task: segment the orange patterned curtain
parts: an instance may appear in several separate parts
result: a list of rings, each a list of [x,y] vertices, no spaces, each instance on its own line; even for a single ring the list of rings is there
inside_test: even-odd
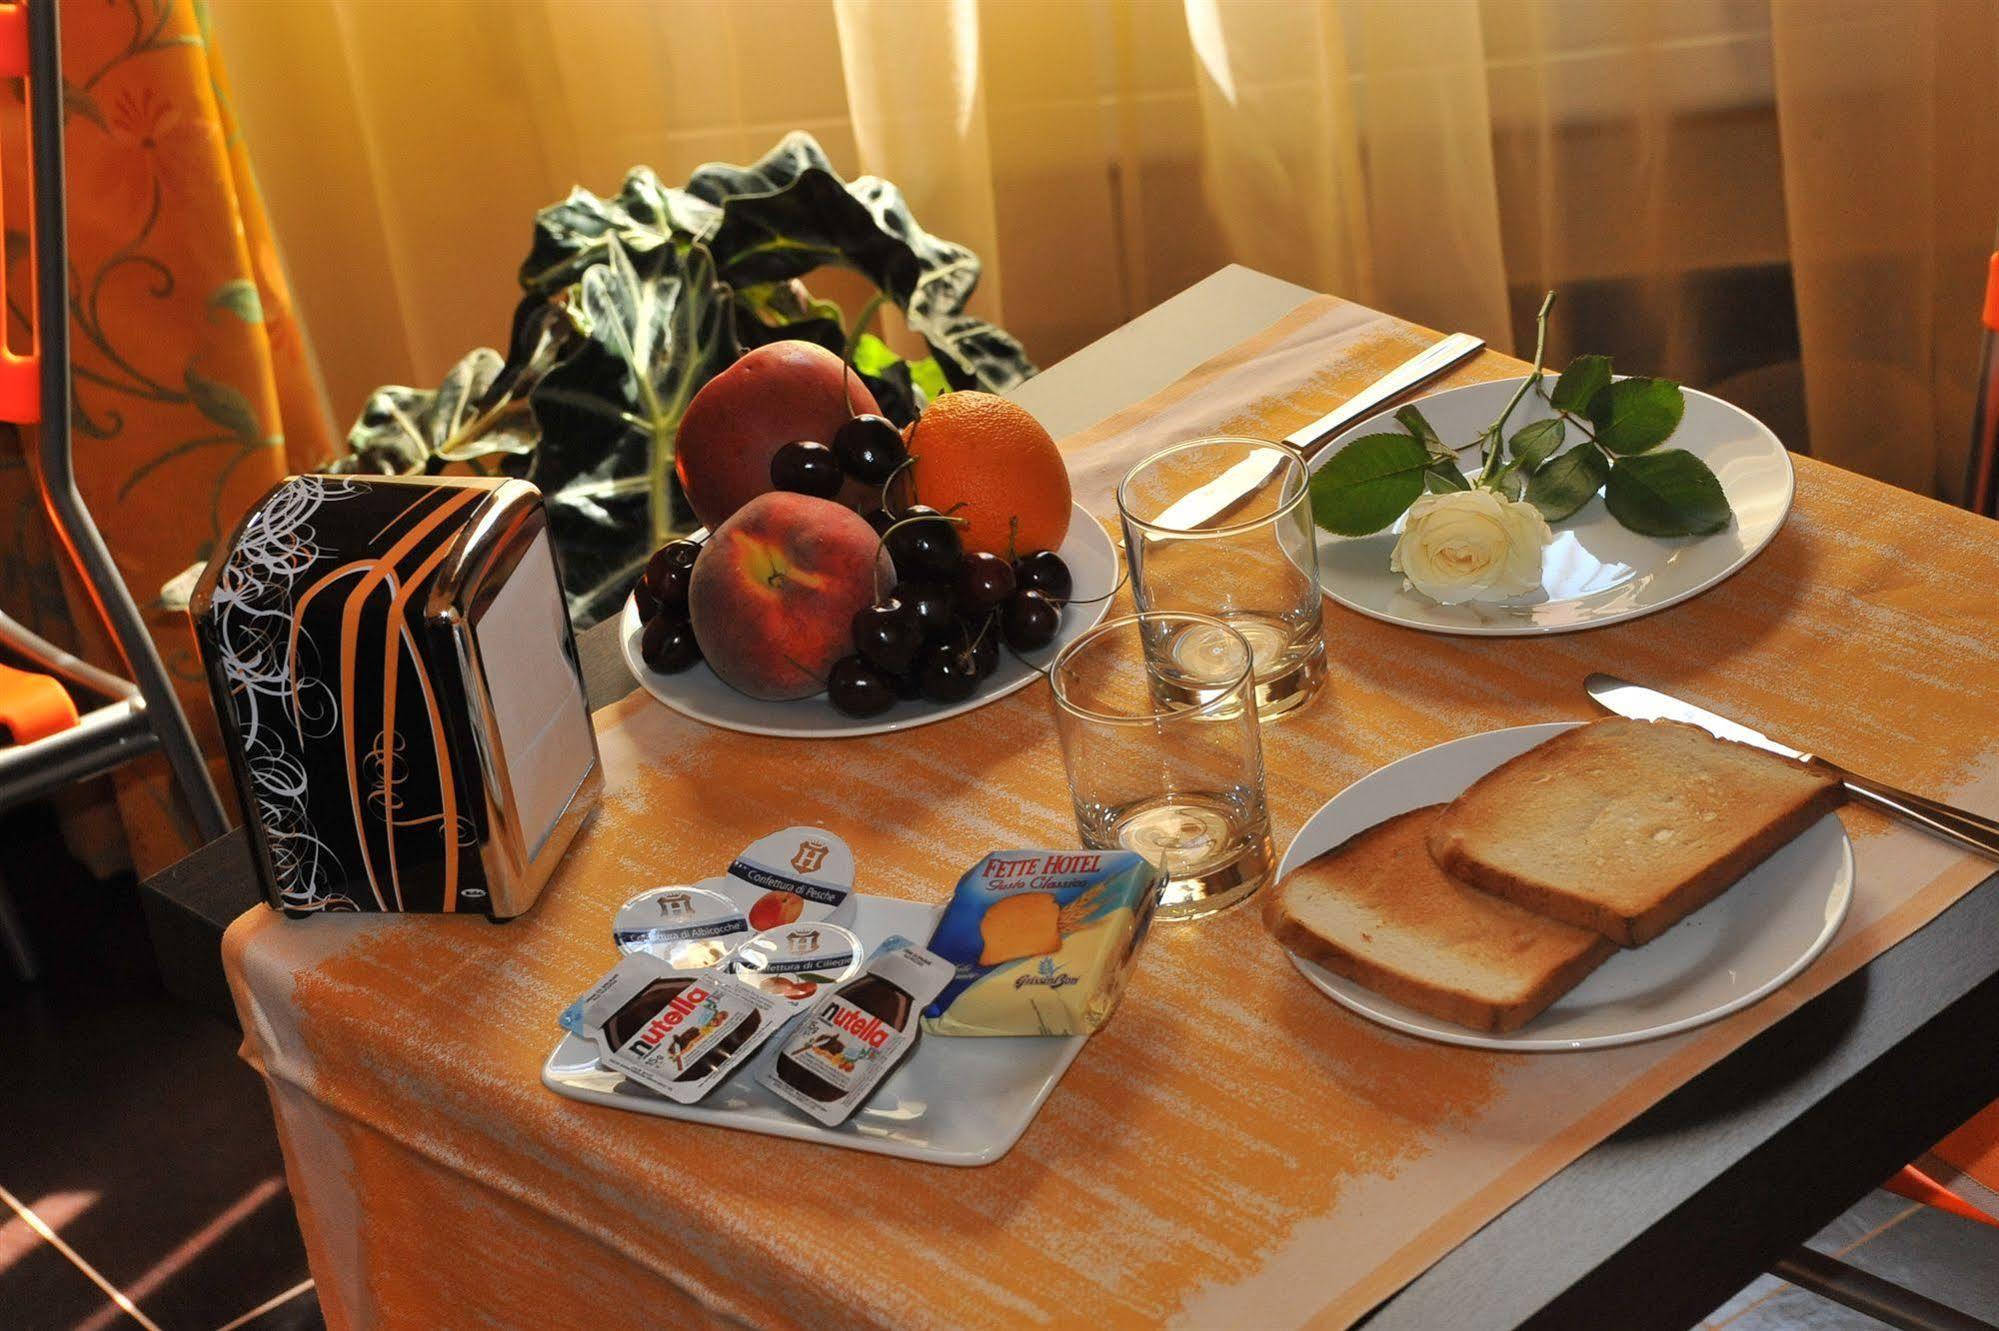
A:
[[[322,461],[333,449],[328,422],[201,5],[186,0],[62,0],[75,454],[80,485],[205,743],[214,751],[214,721],[184,612],[161,605],[161,585],[212,551],[247,506],[284,475]],[[0,441],[0,513],[7,515],[0,603],[39,632],[115,669],[120,664],[72,570],[53,546],[21,437],[11,430]],[[118,776],[119,803],[135,868],[149,874],[193,848],[193,835],[157,759]],[[5,207],[9,338],[22,343],[31,283],[26,245],[22,99],[18,85],[0,106],[7,152]]]

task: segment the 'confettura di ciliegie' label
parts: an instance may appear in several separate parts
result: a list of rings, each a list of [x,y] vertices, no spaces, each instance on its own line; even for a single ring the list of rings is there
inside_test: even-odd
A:
[[[991,853],[964,873],[932,936],[929,948],[954,966],[954,977],[924,1015],[924,1030],[941,1035],[1068,1035],[1093,1033],[1113,1012],[1155,908],[1160,882],[1159,869],[1135,853],[1110,851],[1015,851]]]

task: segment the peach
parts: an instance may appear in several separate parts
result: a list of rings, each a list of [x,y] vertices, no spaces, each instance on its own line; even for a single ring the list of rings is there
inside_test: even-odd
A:
[[[893,565],[867,521],[836,502],[785,492],[771,492],[752,499],[714,530],[696,561],[689,585],[689,615],[704,657],[717,676],[743,693],[764,700],[796,699],[822,692],[832,665],[853,651],[851,627],[854,614],[874,600],[878,575],[884,588],[894,584]]]
[[[675,463],[681,485],[699,521],[713,529],[751,499],[771,491],[770,466],[772,455],[788,441],[809,440],[830,446],[834,432],[851,417],[842,384],[843,375],[851,392],[852,413],[877,413],[877,402],[858,375],[846,370],[840,358],[817,344],[794,340],[770,343],[750,350],[703,386],[688,405],[677,429]],[[853,508],[877,508],[879,494],[850,480],[839,498]]]

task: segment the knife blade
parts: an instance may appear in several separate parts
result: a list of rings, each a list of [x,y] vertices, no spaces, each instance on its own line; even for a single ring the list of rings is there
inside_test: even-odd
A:
[[[1585,688],[1598,703],[1608,710],[1629,718],[1647,720],[1665,719],[1691,723],[1721,738],[1753,746],[1797,761],[1810,762],[1812,756],[1777,742],[1761,732],[1670,696],[1603,673],[1593,673],[1585,680]]]
[[[1777,742],[1760,732],[1671,696],[1600,672],[1586,678],[1584,687],[1597,703],[1616,714],[1636,719],[1685,721],[1726,740],[1744,743],[1791,759],[1812,764],[1839,776],[1852,798],[1988,858],[1999,860],[1999,821],[1893,787]]]
[[[1298,451],[1309,461],[1331,437],[1396,397],[1435,378],[1484,349],[1484,339],[1458,332],[1442,339],[1390,370],[1327,414],[1291,433],[1283,442]],[[1191,530],[1206,526],[1256,491],[1282,463],[1266,454],[1241,461],[1211,481],[1174,501],[1149,523],[1168,530]]]

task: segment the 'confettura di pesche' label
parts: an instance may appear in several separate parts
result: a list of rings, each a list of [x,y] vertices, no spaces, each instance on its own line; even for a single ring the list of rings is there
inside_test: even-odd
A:
[[[583,1024],[598,1046],[601,1060],[608,1067],[678,1103],[697,1102],[745,1061],[780,1028],[788,1014],[776,1000],[720,971],[678,972],[652,954],[637,953],[626,956],[583,1000]]]
[[[1158,868],[1134,852],[1026,850],[990,853],[962,876],[930,939],[930,949],[954,967],[954,976],[924,1013],[924,1029],[932,1034],[959,1036],[1089,1035],[1107,1021],[1118,1002],[1153,914],[1162,878]]]
[[[952,973],[944,962],[926,950],[898,939],[878,950],[860,976],[817,1000],[761,1077],[763,1084],[785,1101],[821,1123],[831,1126],[843,1122],[872,1094],[918,1040],[917,1011],[937,994]]]

